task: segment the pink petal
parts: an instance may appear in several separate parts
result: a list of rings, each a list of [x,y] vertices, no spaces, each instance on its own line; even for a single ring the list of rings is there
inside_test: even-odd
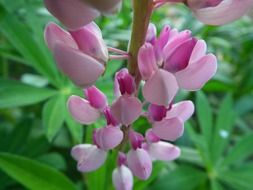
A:
[[[159,141],[160,142],[152,143],[148,146],[148,152],[152,158],[157,159],[155,160],[170,161],[174,160],[179,157],[181,152],[179,148],[170,143]]]
[[[160,69],[147,81],[146,82],[143,88],[143,95],[145,99],[153,104],[168,106],[175,96],[178,90],[178,87],[177,82],[174,76],[170,73],[164,70]]]
[[[173,141],[174,141],[180,137],[181,136],[182,136],[184,129],[184,124],[182,120],[180,118],[176,117],[175,118],[165,119],[159,122],[157,122],[153,123],[153,128],[152,128],[154,133],[160,138],[164,140]]]
[[[44,34],[45,41],[47,42],[48,47],[52,50],[53,50],[54,46],[57,42],[61,42],[73,48],[77,49],[77,45],[69,33],[61,28],[56,24],[52,22],[51,22],[46,26]]]
[[[146,137],[147,142],[152,143],[159,142],[160,140],[160,138],[156,135],[155,134],[152,129],[148,129],[145,134],[145,139]]]
[[[216,6],[212,7],[207,7],[193,10],[194,15],[202,22],[211,25],[223,25],[238,19],[248,12],[252,7],[253,5],[253,1],[251,0],[223,0],[221,3]]]
[[[105,162],[107,155],[107,153],[106,152],[102,150],[97,148],[95,145],[85,144],[79,144],[81,145],[76,145],[76,146],[72,148],[71,153],[72,156],[78,163],[77,169],[81,172],[88,172],[93,171],[99,168]]]
[[[81,27],[89,23],[97,17],[99,16],[99,12],[86,5],[82,0],[44,0],[45,5],[50,12],[66,26],[71,29],[76,29]]]
[[[153,104],[150,104],[148,108],[148,114],[149,118],[152,122],[155,121],[160,121],[165,117],[167,112],[167,108],[165,106],[161,106]]]
[[[105,126],[107,127],[101,128],[96,130],[94,135],[96,144],[97,144],[99,148],[106,151],[112,149],[116,147],[120,144],[123,139],[123,133],[119,127],[109,126]]]
[[[87,88],[84,90],[87,100],[90,102],[91,106],[97,109],[102,110],[107,106],[107,98],[104,93],[99,90],[99,89],[94,86],[90,86],[92,87]]]
[[[207,46],[204,40],[198,40],[194,48],[193,49],[189,62],[189,64],[191,64],[199,60],[204,56],[205,56],[207,50]]]
[[[129,137],[128,137],[133,149],[141,148],[142,142],[145,140],[142,134],[139,133],[132,130],[130,130],[129,133]]]
[[[113,184],[116,190],[132,190],[133,186],[133,176],[131,171],[130,170],[130,169],[123,165],[119,166],[121,167],[116,167],[118,168],[114,169],[112,176],[113,174]]]
[[[135,93],[136,87],[135,81],[134,77],[130,74],[126,68],[124,68],[122,69],[116,73],[115,78],[115,90],[117,94],[122,94],[120,95],[127,94],[131,95]]]
[[[79,48],[82,52],[91,56],[96,59],[101,61],[105,63],[108,61],[108,51],[104,41],[101,36],[101,32],[100,34],[97,34],[98,32],[94,25],[95,25],[95,23],[91,23],[77,30],[71,31],[70,33],[75,40]],[[94,27],[95,29],[96,32],[94,32]],[[91,25],[93,26],[88,26]]]
[[[198,90],[204,86],[206,82],[212,78],[216,72],[217,68],[217,62],[216,58],[213,54],[209,54],[203,57],[198,61],[189,65],[184,69],[174,74],[176,78],[180,88],[188,90]]]
[[[152,170],[152,162],[150,157],[146,150],[142,149],[138,149],[134,150],[130,150],[127,155],[127,163],[129,168],[130,168],[134,175],[143,180],[144,180],[148,179],[151,174]]]
[[[179,45],[174,50],[171,54],[165,61],[164,65],[164,69],[170,72],[174,73],[183,69],[189,64],[190,57],[192,53],[193,49],[196,44],[197,40],[193,38],[187,40]]]
[[[173,53],[176,48],[186,41],[192,38],[191,35],[191,31],[187,30],[183,31],[179,33],[176,33],[178,32],[174,30],[174,31],[172,30],[171,32],[173,36],[172,35],[172,38],[170,34],[170,39],[164,47],[163,50],[164,60],[165,60]]]
[[[91,106],[89,102],[84,99],[83,99],[78,96],[73,95],[68,99],[67,106],[68,104],[68,109],[73,117],[74,117],[74,119],[83,124],[91,124],[95,122],[100,116],[100,115],[99,111]]]
[[[156,63],[156,58],[153,46],[149,43],[145,43],[139,50],[138,55],[138,64],[139,70],[143,80],[148,80],[152,75],[158,68],[158,67]]]
[[[178,117],[184,121],[184,122],[190,118],[194,112],[194,104],[190,101],[183,101],[172,105],[171,109],[167,112],[166,118],[170,119],[168,118]]]
[[[111,107],[111,112],[114,117],[122,124],[127,126],[134,122],[140,115],[142,110],[142,103],[135,97],[125,95],[120,97],[115,101]]]
[[[89,4],[93,7],[98,10],[104,14],[113,14],[119,12],[120,8],[121,10],[122,0],[107,0],[106,2],[103,0],[82,0],[85,2]]]
[[[149,23],[148,30],[146,36],[146,40],[145,41],[149,43],[153,44],[156,38],[157,31],[156,27],[153,23]]]
[[[80,87],[85,88],[94,84],[99,77],[103,73],[105,69],[103,65],[99,62],[91,57],[75,49],[69,47],[62,43],[57,43],[54,47],[54,53],[55,59],[60,70],[72,80],[76,85]]]

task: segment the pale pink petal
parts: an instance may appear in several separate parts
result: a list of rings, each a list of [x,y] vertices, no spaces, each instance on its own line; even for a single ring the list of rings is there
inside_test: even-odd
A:
[[[121,96],[115,101],[111,107],[111,112],[114,117],[122,124],[127,126],[134,122],[140,115],[142,110],[142,103],[135,97],[124,95],[126,96]]]
[[[119,127],[109,126],[107,126],[103,128],[100,128],[96,130],[94,135],[95,141],[99,148],[106,151],[114,148],[120,144],[123,139],[123,133]]]
[[[206,82],[212,78],[216,72],[217,68],[217,61],[216,57],[212,54],[208,54],[196,62],[189,65],[183,70],[180,71],[174,74],[176,78],[180,88],[187,90],[198,90],[204,86]]]
[[[197,40],[195,38],[191,38],[178,45],[170,55],[165,61],[164,65],[164,69],[172,73],[182,70],[187,67],[188,64],[194,47],[196,44]]]
[[[86,88],[84,91],[86,97],[89,102],[90,102],[91,106],[92,106],[97,109],[102,110],[107,106],[107,98],[104,93],[94,86],[93,86]]]
[[[175,96],[178,90],[178,85],[176,80],[174,76],[170,73],[164,70],[160,69],[148,80],[146,82],[143,88],[143,95],[146,100],[153,104],[160,105],[168,106],[171,102]]]
[[[143,80],[148,80],[158,68],[156,61],[156,57],[155,52],[153,47],[150,43],[146,43],[139,49],[138,56],[138,64],[139,70]]]
[[[206,55],[207,47],[207,46],[204,40],[198,40],[194,48],[193,49],[189,62],[189,64],[191,64],[199,60],[204,56]]]
[[[163,50],[164,61],[165,60],[173,53],[176,48],[186,41],[192,38],[191,35],[191,31],[187,30],[183,31],[179,33],[176,32],[178,31],[173,30],[175,31],[171,31],[172,37],[170,35],[170,39],[164,47]]]
[[[89,102],[84,99],[83,99],[78,96],[72,95],[68,100],[67,106],[68,104],[68,109],[71,114],[74,118],[74,119],[83,124],[91,124],[95,122],[100,116],[100,115],[99,111],[91,106]]]
[[[123,165],[122,165],[114,169],[112,176],[113,182],[113,184],[116,190],[132,190],[133,186],[133,177],[132,173],[129,168]]]
[[[72,156],[78,163],[77,169],[81,172],[88,172],[93,171],[99,168],[105,162],[107,155],[107,153],[106,152],[102,150],[97,148],[95,145],[87,144],[79,144],[81,145],[76,145],[76,146],[72,148],[71,153]]]
[[[130,150],[127,155],[127,162],[128,166],[136,177],[140,178],[140,179],[144,180],[148,179],[151,174],[152,170],[152,162],[150,157],[146,150],[138,148],[139,149],[134,150]]]
[[[70,32],[70,33],[76,42],[79,48],[82,52],[91,56],[96,59],[101,61],[105,63],[108,61],[108,51],[104,41],[100,34],[96,34],[99,33],[95,28],[94,24],[89,24],[77,30],[71,31]],[[95,33],[94,31],[95,29]]]
[[[155,42],[157,31],[156,27],[153,23],[149,23],[149,24],[146,36],[146,40],[145,41],[152,44]]]
[[[154,133],[160,138],[164,140],[173,141],[174,141],[180,137],[181,136],[182,136],[184,129],[184,124],[182,120],[180,118],[176,117],[175,118],[165,119],[159,122],[157,122],[153,123],[153,128],[152,128]]]
[[[74,40],[68,32],[64,30],[56,24],[52,22],[50,22],[46,27],[45,29],[44,36],[46,42],[48,46],[52,51],[54,47],[54,46],[57,42],[61,42],[73,48],[77,49],[77,45]]]
[[[89,23],[97,17],[99,16],[99,12],[96,10],[87,5],[81,0],[44,0],[44,2],[48,10],[58,19],[66,26],[71,29],[76,29],[81,27]]]
[[[85,88],[94,84],[99,77],[103,73],[105,69],[103,65],[99,62],[93,58],[83,53],[78,50],[71,48],[62,43],[59,43],[55,44],[53,52],[54,52],[55,59],[60,70],[66,75],[78,86]]]
[[[122,0],[105,0],[107,1],[101,0],[82,0],[87,3],[104,14],[113,14],[119,12],[120,8],[121,10]]]
[[[251,0],[223,0],[221,3],[216,6],[212,7],[207,7],[193,10],[194,15],[202,22],[211,25],[223,25],[238,19],[248,12],[253,6],[253,1]]]
[[[194,112],[194,104],[190,101],[183,101],[172,105],[171,109],[167,112],[166,117],[166,118],[170,119],[168,118],[178,117],[184,121],[184,122],[190,118]]]
[[[148,148],[148,152],[151,157],[156,160],[169,161],[175,160],[175,159],[179,157],[181,152],[179,148],[170,143],[165,142],[161,141],[158,142],[149,144]]]

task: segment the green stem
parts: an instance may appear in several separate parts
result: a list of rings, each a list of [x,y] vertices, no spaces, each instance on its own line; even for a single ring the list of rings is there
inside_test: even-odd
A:
[[[153,8],[153,0],[133,0],[133,21],[131,38],[129,46],[129,50],[130,58],[128,62],[128,67],[129,71],[132,75],[136,77],[136,81],[138,85],[140,78],[137,62],[137,60],[138,52],[141,46],[144,44],[148,27]]]

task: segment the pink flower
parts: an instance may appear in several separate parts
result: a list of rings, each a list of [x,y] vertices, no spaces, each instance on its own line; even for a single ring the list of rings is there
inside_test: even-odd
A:
[[[107,154],[105,151],[98,148],[96,147],[98,146],[87,144],[79,144],[81,145],[77,145],[72,148],[71,153],[72,157],[77,161],[78,161],[77,169],[81,172],[89,172],[97,169],[105,162],[107,155]]]
[[[45,5],[51,14],[52,14],[67,27],[72,30],[75,30],[91,22],[92,21],[102,13],[103,14],[111,14],[119,11],[121,7],[121,0],[107,0],[106,2],[102,0],[44,0]]]
[[[104,110],[107,109],[107,99],[105,95],[98,89],[94,86],[90,87],[85,90],[86,97],[87,95],[87,100],[75,95],[70,96],[67,103],[68,109],[71,114],[75,119],[77,121],[82,124],[91,124],[95,122],[101,115],[101,113],[104,113]],[[108,123],[112,123],[109,120]]]
[[[171,30],[167,25],[162,31],[159,37],[155,40],[153,40],[152,44],[147,42],[140,48],[138,56],[138,65],[142,78],[146,82],[143,88],[143,95],[145,99],[153,104],[168,106],[175,96],[179,87],[188,90],[198,90],[209,80],[210,80],[215,73],[217,68],[217,64],[216,57],[212,54],[206,55],[206,43],[202,40],[198,40],[191,36],[191,32],[186,30],[186,31],[179,32],[176,30]]]
[[[45,39],[49,47],[52,51],[54,55],[57,65],[62,72],[67,76],[78,86],[84,88],[92,85],[102,74],[105,70],[105,64],[108,59],[108,53],[107,48],[103,40],[101,32],[97,25],[95,23],[91,23],[85,26],[78,30],[74,31],[68,32],[62,29],[54,23],[49,23],[45,30]]]
[[[169,108],[167,109],[164,107],[153,105],[149,105],[153,108],[151,109],[149,108],[148,112],[148,116],[152,124],[153,128],[152,127],[152,132],[161,139],[170,141],[174,141],[180,137],[183,133],[184,129],[184,122],[190,118],[194,111],[194,106],[192,102],[190,101],[183,101],[176,104],[174,104]],[[164,112],[165,108],[167,110],[165,115]]]
[[[187,3],[189,7],[193,10],[193,13],[201,22],[212,25],[223,25],[238,19],[248,12],[253,6],[253,1],[251,0],[187,0]]]
[[[132,190],[133,186],[133,177],[132,173],[130,169],[124,165],[121,165],[114,169],[112,176],[114,186],[116,189],[117,190]]]

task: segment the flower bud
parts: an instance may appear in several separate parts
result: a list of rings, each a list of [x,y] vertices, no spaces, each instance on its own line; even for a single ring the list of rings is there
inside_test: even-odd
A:
[[[115,79],[116,87],[119,88],[114,90],[119,91],[120,91],[121,95],[126,94],[132,95],[135,92],[136,88],[134,77],[131,75],[129,73],[127,69],[121,69],[121,70],[117,72],[115,76]]]
[[[132,190],[133,186],[133,176],[131,171],[126,166],[122,165],[114,169],[112,176],[113,180],[113,184],[116,190]]]
[[[91,86],[84,90],[85,95],[88,101],[90,102],[91,106],[97,109],[102,110],[106,107],[107,103],[107,98],[104,93],[99,90],[99,89],[94,86]]]
[[[71,153],[72,156],[78,163],[77,169],[81,172],[88,172],[93,171],[97,169],[105,162],[107,155],[107,153],[103,150],[97,148],[97,146],[89,144],[79,144],[81,145],[76,145],[76,146],[72,148]]]

